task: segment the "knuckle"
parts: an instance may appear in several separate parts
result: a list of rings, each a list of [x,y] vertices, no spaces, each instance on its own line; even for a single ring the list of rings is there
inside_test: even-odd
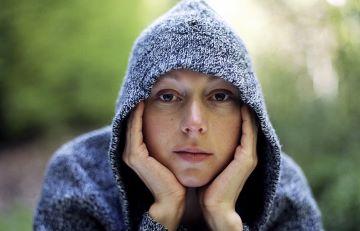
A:
[[[135,155],[129,155],[128,160],[130,166],[135,166],[137,162],[137,159]]]
[[[252,162],[251,160],[252,164],[251,166],[253,170],[254,169],[255,169],[258,163],[258,158],[256,157],[252,157]]]
[[[128,165],[129,165],[129,161],[128,158],[129,160],[127,152],[125,151],[122,156],[122,160]]]
[[[258,161],[257,157],[249,156],[245,159],[247,160],[245,161],[248,168],[253,170],[254,169],[256,168]]]

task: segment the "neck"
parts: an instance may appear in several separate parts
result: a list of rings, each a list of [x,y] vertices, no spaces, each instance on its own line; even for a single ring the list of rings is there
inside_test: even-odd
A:
[[[200,205],[196,191],[196,188],[187,188],[186,199],[185,211],[181,222],[186,225],[188,225],[192,226],[201,223],[199,222],[203,220],[203,217]]]

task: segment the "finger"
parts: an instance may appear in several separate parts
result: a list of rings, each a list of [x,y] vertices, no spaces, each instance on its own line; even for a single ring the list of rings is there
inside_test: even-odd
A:
[[[136,145],[136,142],[134,142],[134,137],[136,137],[136,134],[134,134],[133,128],[135,113],[138,107],[138,104],[130,113],[127,120],[126,133],[126,142],[124,151],[123,155],[123,159],[127,164],[131,164],[129,162],[129,156],[131,151],[137,148],[134,144]]]
[[[137,107],[137,105],[130,111],[127,121],[127,129],[129,137],[126,137],[130,139],[128,140],[131,141],[131,130],[134,119],[134,115]]]
[[[246,166],[239,161],[233,160],[211,183],[209,186],[201,188],[199,196],[204,200],[204,196],[207,196],[207,201],[201,201],[207,204],[204,206],[211,207],[220,205],[225,206],[233,206],[235,203],[246,181],[251,173]]]
[[[144,104],[142,100],[136,107],[133,116],[131,126],[130,131],[131,129],[131,136],[133,144],[133,145],[138,146],[142,144],[143,143],[142,126],[142,120],[144,108]]]
[[[143,160],[146,161],[142,163],[142,166],[137,169],[138,175],[147,186],[152,193],[155,197],[166,197],[166,193],[167,194],[175,193],[171,189],[177,189],[175,184],[179,182],[178,181],[174,174],[165,166],[153,157],[149,156],[149,157]]]
[[[234,161],[229,165],[228,174],[234,174],[234,172],[236,172],[235,174],[237,174],[236,177],[232,177],[229,183],[232,187],[231,191],[229,191],[229,194],[233,194],[231,196],[229,195],[230,198],[234,198],[234,200],[233,202],[235,203],[239,196],[239,195],[243,188],[246,182],[252,171],[248,171],[250,170],[247,168],[246,169],[246,165],[242,165],[242,167],[238,167],[240,166]]]
[[[129,164],[128,157],[129,150],[131,146],[131,132],[130,130],[132,118],[133,112],[131,112],[127,119],[126,128],[126,139],[125,146],[123,154],[123,160],[128,164]]]
[[[255,133],[254,129],[255,124],[255,120],[251,114],[249,107],[246,105],[241,108],[241,114],[243,122],[242,123],[242,133],[241,140],[240,144],[243,152],[247,152],[248,153],[253,150]]]
[[[214,188],[222,188],[225,190],[221,190],[218,196],[224,199],[228,198],[232,199],[236,201],[239,195],[242,190],[244,185],[248,178],[255,168],[257,164],[257,156],[256,152],[250,151],[251,153],[248,155],[236,155],[236,153],[240,153],[242,148],[241,146],[238,146],[235,151],[235,157],[221,173],[217,177],[212,183]],[[249,155],[253,155],[250,157]]]
[[[252,153],[256,154],[257,141],[258,133],[258,127],[257,123],[256,116],[255,112],[252,109],[250,112],[252,120],[253,137],[253,147],[252,145],[254,152]]]
[[[133,112],[132,110],[129,115],[127,120],[127,124],[126,129],[127,129],[126,134],[126,138],[128,142],[132,139],[130,139],[131,137],[130,138],[131,133],[130,135],[131,130],[130,130],[132,122]]]

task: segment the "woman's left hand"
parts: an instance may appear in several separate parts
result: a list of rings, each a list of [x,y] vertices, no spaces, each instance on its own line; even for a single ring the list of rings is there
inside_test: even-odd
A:
[[[255,168],[258,162],[256,146],[257,140],[257,131],[258,129],[255,123],[255,116],[250,110],[248,106],[244,105],[241,109],[242,120],[242,131],[241,142],[236,148],[233,159],[225,169],[208,185],[204,186],[199,189],[199,198],[202,211],[205,219],[207,223],[212,230],[242,230],[243,228],[242,220],[235,210],[235,204],[240,193],[247,179]]]

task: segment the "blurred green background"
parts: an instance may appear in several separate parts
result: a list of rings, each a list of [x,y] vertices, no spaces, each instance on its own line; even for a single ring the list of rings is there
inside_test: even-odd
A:
[[[0,12],[0,230],[22,230],[31,229],[32,216],[39,194],[46,163],[55,149],[64,142],[82,133],[111,123],[116,99],[126,68],[132,44],[141,31],[156,18],[175,4],[176,0],[86,1],[82,0],[64,1],[50,1],[1,0]],[[266,0],[223,1],[213,0],[209,3],[234,27],[245,42],[253,59],[255,70],[261,82],[271,120],[279,137],[284,150],[298,162],[308,179],[323,215],[326,230],[360,230],[360,154],[360,103],[360,2],[355,0],[308,0],[304,1]]]

